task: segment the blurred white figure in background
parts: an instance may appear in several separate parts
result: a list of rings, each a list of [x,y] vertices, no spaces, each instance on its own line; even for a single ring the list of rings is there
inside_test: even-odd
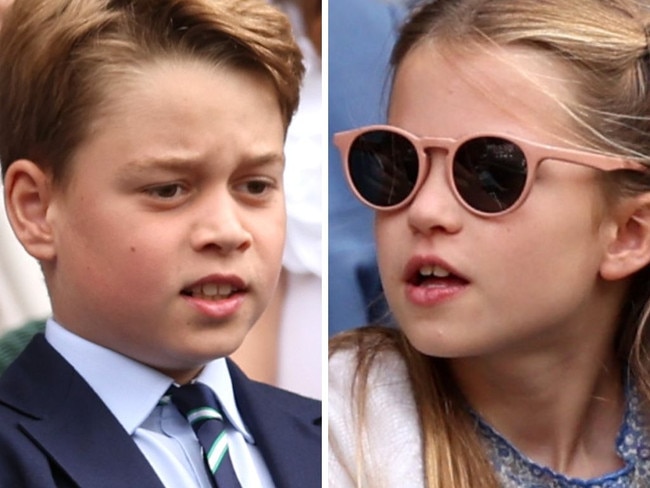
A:
[[[323,138],[325,133],[322,102],[321,37],[321,0],[283,0],[274,2],[288,14],[292,22],[297,40],[303,52],[306,71],[301,92],[300,106],[289,128],[286,145],[285,189],[287,205],[287,239],[283,263],[284,269],[276,304],[276,316],[272,311],[263,317],[234,356],[248,374],[256,378],[311,397],[322,398],[321,381],[323,332],[322,303],[322,224],[323,220],[322,191],[325,156]]]
[[[47,317],[50,313],[50,305],[42,274],[36,260],[26,253],[15,237],[7,219],[4,207],[4,201],[0,197],[0,334],[31,319]]]
[[[287,164],[285,174],[288,218],[287,241],[283,264],[288,271],[288,280],[280,335],[278,383],[286,388],[307,392],[312,396],[320,397],[322,328],[324,323],[322,319],[322,198],[323,166],[325,155],[323,142],[322,77],[321,71],[320,28],[321,0],[303,0],[301,6],[289,4],[288,12],[296,29],[296,34],[305,59],[306,71],[302,89],[299,109],[289,129],[286,147]],[[302,8],[302,16],[296,7]]]
[[[50,305],[41,271],[36,260],[27,254],[14,236],[4,209],[4,201],[0,197],[0,334],[31,319],[45,317],[50,314]],[[14,0],[0,0],[0,29],[6,11]]]

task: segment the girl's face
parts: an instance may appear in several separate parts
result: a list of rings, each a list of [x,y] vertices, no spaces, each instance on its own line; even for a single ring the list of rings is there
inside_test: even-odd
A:
[[[596,170],[549,159],[541,164],[529,197],[517,211],[495,218],[483,218],[470,213],[455,200],[445,175],[443,150],[429,152],[431,166],[424,183],[410,205],[402,209],[376,213],[376,231],[379,266],[386,295],[396,319],[414,346],[426,354],[445,357],[481,356],[499,352],[525,353],[559,346],[568,351],[591,338],[603,341],[604,331],[613,329],[622,294],[622,283],[607,282],[600,277],[600,267],[614,228]],[[421,136],[456,138],[475,133],[507,134],[543,144],[570,147],[570,121],[556,100],[568,101],[570,96],[567,68],[528,48],[479,48],[472,54],[450,54],[429,43],[415,48],[401,63],[396,75],[389,112],[389,123]]]

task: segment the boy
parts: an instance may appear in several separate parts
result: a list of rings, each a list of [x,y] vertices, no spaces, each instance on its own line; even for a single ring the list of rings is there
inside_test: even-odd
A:
[[[299,50],[291,38],[286,19],[260,0],[18,0],[8,12],[0,35],[0,151],[9,219],[21,243],[41,264],[52,303],[53,318],[0,380],[0,486],[176,487],[201,486],[321,487],[320,403],[249,381],[226,356],[235,351],[270,299],[280,271],[285,219],[282,181],[284,136],[297,102],[302,69]],[[204,424],[225,429],[226,443],[206,438]],[[189,398],[199,390],[206,403],[189,405]],[[194,409],[209,408],[210,416],[197,420]]]

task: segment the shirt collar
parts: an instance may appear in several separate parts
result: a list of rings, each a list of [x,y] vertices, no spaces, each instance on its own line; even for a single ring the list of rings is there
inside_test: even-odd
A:
[[[49,319],[46,325],[45,336],[52,347],[64,357],[95,392],[130,435],[143,423],[157,405],[161,398],[173,383],[172,379],[156,370],[116,352],[82,338],[64,328],[53,319]],[[254,443],[253,438],[242,419],[236,404],[230,375],[225,358],[219,358],[207,364],[196,380],[208,385],[217,395],[225,413],[234,428],[241,432],[247,442]],[[115,371],[119,371],[119,379],[115,378]]]

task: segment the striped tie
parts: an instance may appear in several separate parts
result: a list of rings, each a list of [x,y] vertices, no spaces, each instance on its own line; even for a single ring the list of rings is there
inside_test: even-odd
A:
[[[171,389],[171,397],[172,401],[183,415],[188,419],[202,447],[208,468],[213,475],[218,488],[240,488],[241,486],[236,476],[228,451],[228,445],[225,427],[225,420],[222,415],[217,398],[210,388],[200,383],[194,383]]]

